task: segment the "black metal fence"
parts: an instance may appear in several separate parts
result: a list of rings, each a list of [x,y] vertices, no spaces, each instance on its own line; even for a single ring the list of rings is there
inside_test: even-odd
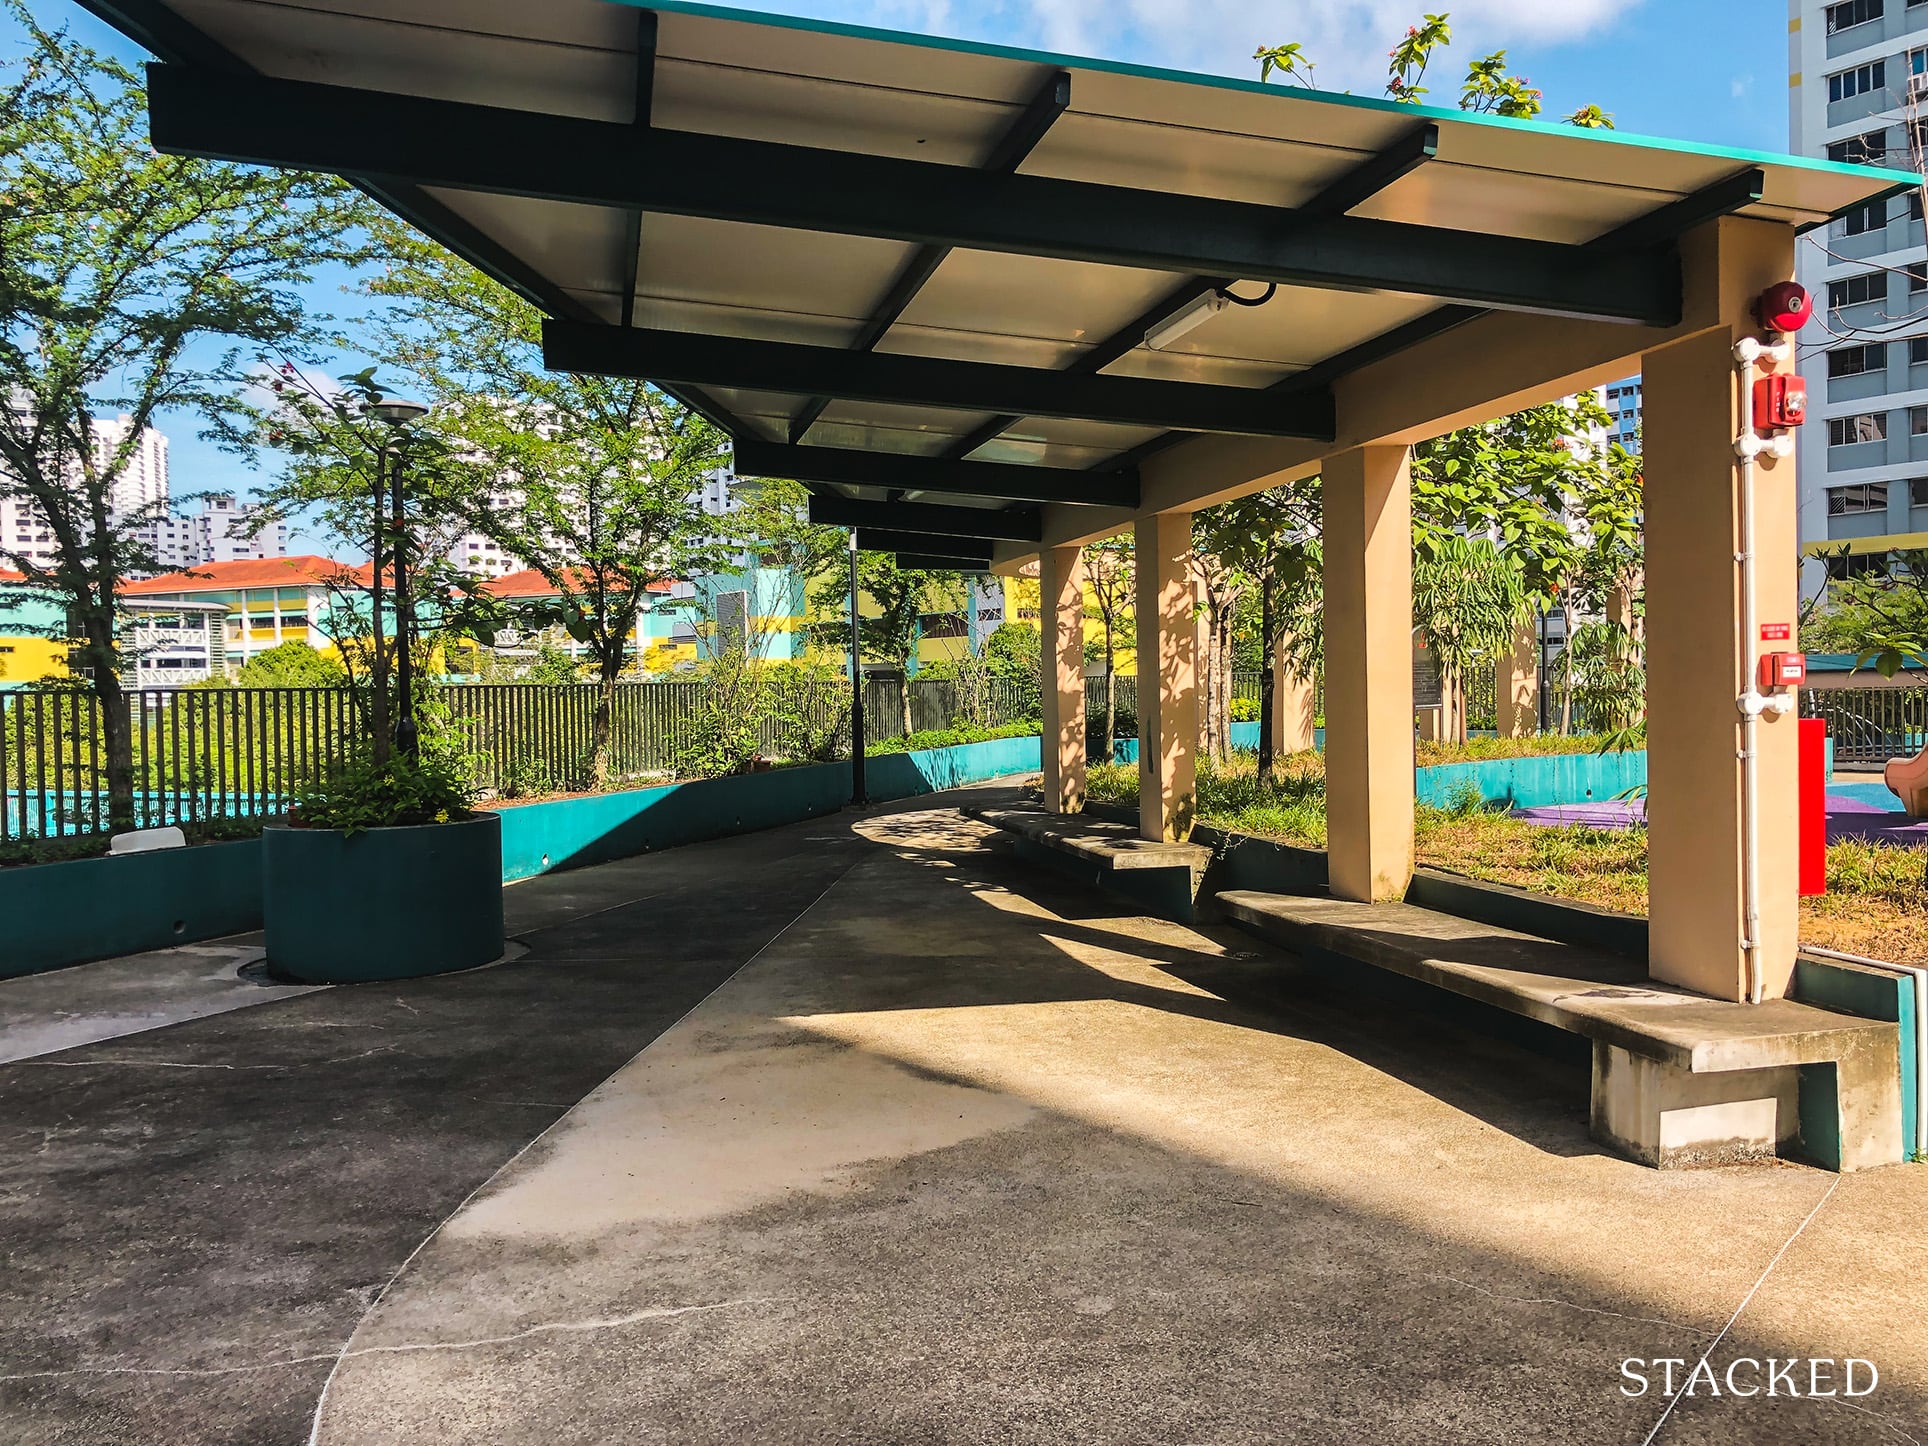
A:
[[[350,755],[360,734],[355,696],[344,688],[208,689],[130,691],[135,823],[140,827],[275,815]],[[0,691],[0,840],[100,832],[108,826],[107,764],[99,704],[90,693],[67,689]],[[427,694],[473,758],[478,782],[486,789],[525,794],[583,785],[591,755],[598,690],[594,685],[468,684],[432,687]],[[711,685],[703,680],[674,679],[619,684],[611,719],[609,771],[619,779],[668,774],[694,739]],[[1038,718],[1038,684],[1023,679],[912,680],[908,692],[911,731],[943,730],[960,721],[997,728]],[[764,692],[757,724],[766,756],[789,753],[800,718],[825,730],[848,709],[848,685],[833,679],[799,684],[780,698]],[[866,738],[872,745],[904,736],[905,686],[900,678],[870,678],[865,683]],[[1114,678],[1121,735],[1135,733],[1136,678]],[[1102,718],[1104,679],[1087,679],[1088,717]],[[1233,697],[1257,702],[1259,674],[1238,674]]]
[[[1928,745],[1928,686],[1913,685],[1884,688],[1848,689],[1806,689],[1801,693],[1800,716],[1825,720],[1833,744],[1835,764],[1879,764],[1893,758],[1913,756]]]
[[[354,732],[352,695],[343,688],[136,690],[127,695],[132,750],[135,823],[142,828],[216,816],[245,818],[281,812],[288,799],[346,758]],[[0,692],[0,839],[98,832],[108,825],[107,756],[100,704],[90,693],[52,689]]]

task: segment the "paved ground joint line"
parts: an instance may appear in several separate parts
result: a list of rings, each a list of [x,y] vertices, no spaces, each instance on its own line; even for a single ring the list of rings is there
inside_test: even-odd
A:
[[[1689,1382],[1717,1348],[1790,1248],[1821,1211],[1840,1184],[1841,1176],[1837,1173],[1826,1190],[1807,1215],[1782,1244],[1711,1343],[1701,1355],[1694,1368],[1686,1377]],[[1642,1446],[1652,1446],[1684,1392],[1684,1388],[1672,1396],[1651,1430],[1643,1441]]]
[[[345,1360],[368,1351],[350,1352],[354,1337],[380,1306],[416,1258],[467,1205],[572,1115],[580,1100],[523,1145],[512,1156],[476,1186],[408,1253],[348,1332],[319,1393],[307,1440],[308,1446],[318,1446],[328,1394]],[[683,1023],[718,992],[759,959],[817,907],[864,860],[859,858],[840,871],[811,901],[681,1015],[608,1076],[613,1078],[653,1045]]]

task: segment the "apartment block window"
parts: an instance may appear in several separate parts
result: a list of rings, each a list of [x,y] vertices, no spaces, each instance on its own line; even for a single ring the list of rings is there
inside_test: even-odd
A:
[[[1874,271],[1830,282],[1828,286],[1828,306],[1832,310],[1886,299],[1886,272]]]
[[[1829,447],[1843,446],[1886,440],[1886,415],[1881,413],[1871,413],[1829,418]],[[1928,413],[1928,408],[1917,409]]]
[[[1928,506],[1928,477],[1918,477],[1909,480],[1910,506]]]
[[[1910,435],[1928,435],[1928,406],[1916,406],[1909,409]]]
[[[1908,212],[1910,219],[1918,221],[1924,219],[1923,200],[1921,192],[1918,190],[1910,192],[1908,199]]]
[[[1829,35],[1881,18],[1884,12],[1883,0],[1844,0],[1844,3],[1830,4],[1826,10],[1826,28]]]
[[[1849,211],[1844,219],[1844,233],[1850,237],[1883,228],[1887,222],[1887,209],[1885,200],[1878,199]]]
[[[1911,366],[1928,364],[1928,337],[1918,337],[1909,339],[1909,362]]]
[[[1846,140],[1828,143],[1827,151],[1830,161],[1857,164],[1881,165],[1885,163],[1887,154],[1887,134],[1884,127]]]
[[[1827,488],[1828,514],[1834,516],[1885,512],[1887,504],[1888,483],[1866,483]]]
[[[1916,262],[1908,265],[1906,270],[1908,289],[1911,294],[1917,294],[1923,291],[1928,291],[1928,263]]]
[[[1884,343],[1872,343],[1832,349],[1828,354],[1828,374],[1830,378],[1850,377],[1884,370],[1886,363],[1886,348]]]
[[[1828,79],[1830,103],[1860,95],[1885,89],[1885,61],[1878,60],[1831,75]]]

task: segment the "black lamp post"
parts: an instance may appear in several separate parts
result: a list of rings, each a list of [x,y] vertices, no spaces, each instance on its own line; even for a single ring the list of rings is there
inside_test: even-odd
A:
[[[861,807],[867,800],[866,750],[863,676],[860,655],[859,569],[857,532],[854,526],[849,533],[850,670],[852,694],[852,803]]]
[[[396,639],[396,686],[397,714],[394,726],[394,740],[397,751],[412,758],[417,751],[418,735],[414,712],[411,642],[412,610],[408,600],[405,549],[405,513],[403,483],[403,456],[397,452],[392,466],[386,468],[388,474]],[[431,409],[423,403],[391,397],[370,404],[367,411],[391,430],[378,453],[378,512],[381,474],[399,429],[421,419]],[[376,594],[379,590],[379,550],[374,561]],[[379,608],[373,625],[380,631]]]

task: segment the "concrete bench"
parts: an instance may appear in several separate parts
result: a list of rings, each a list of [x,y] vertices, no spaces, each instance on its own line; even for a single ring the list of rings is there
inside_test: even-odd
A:
[[[1198,887],[1211,856],[1210,850],[1200,845],[1144,840],[1131,825],[1084,816],[1052,813],[1037,805],[967,805],[964,814],[1013,836],[1020,856],[1049,864],[1130,901],[1148,915],[1191,923]]]
[[[1785,999],[1750,1005],[1719,1001],[1657,983],[1629,958],[1551,941],[1403,903],[1363,904],[1320,897],[1229,891],[1215,896],[1228,917],[1272,943],[1309,957],[1370,965],[1590,1039],[1593,1053],[1591,1128],[1595,1138],[1645,1163],[1665,1167],[1734,1162],[1793,1152],[1843,1171],[1891,1163],[1903,1159],[1898,1026],[1844,1015]]]

